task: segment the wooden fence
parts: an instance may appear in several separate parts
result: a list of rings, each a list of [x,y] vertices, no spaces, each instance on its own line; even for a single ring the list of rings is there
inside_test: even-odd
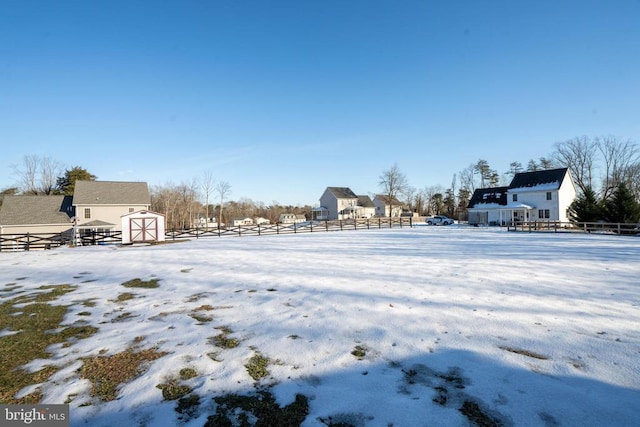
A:
[[[400,227],[414,227],[414,219],[409,217],[389,218],[376,217],[368,219],[325,221],[311,221],[294,224],[274,224],[254,225],[214,228],[198,228],[178,230],[170,230],[165,232],[165,240],[173,240],[196,239],[210,237],[220,237],[233,236],[237,237],[322,232],[373,229]],[[75,241],[72,232],[58,233],[35,233],[4,235],[0,235],[0,251],[22,251],[50,249],[65,245],[105,245],[122,243],[122,233],[118,231],[101,232],[94,231],[84,234]]]
[[[548,221],[532,221],[530,222],[515,222],[507,225],[508,231],[516,231],[535,232],[540,231],[563,232],[573,232],[596,233],[606,234],[629,235],[640,234],[640,224],[634,223],[615,223],[593,222],[580,222],[576,223],[572,222]]]

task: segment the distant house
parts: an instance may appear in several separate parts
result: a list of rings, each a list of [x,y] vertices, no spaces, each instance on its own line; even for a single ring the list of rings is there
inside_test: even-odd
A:
[[[547,170],[517,173],[508,187],[502,187],[477,189],[472,196],[468,205],[469,223],[475,225],[503,225],[511,222],[528,221],[568,221],[567,210],[576,197],[576,190],[569,168],[559,168]]]
[[[5,195],[0,210],[0,235],[35,233],[54,233],[72,232],[74,211],[71,196]]]
[[[327,187],[326,189],[320,198],[320,203],[322,210],[319,212],[324,212],[322,219],[333,220],[338,220],[352,218],[356,217],[356,213],[358,209],[358,197],[349,187]],[[316,216],[316,219],[321,219]]]
[[[376,216],[385,217],[401,217],[403,210],[402,202],[399,201],[395,196],[390,199],[387,195],[378,194],[374,196],[373,202],[375,206],[375,212]]]
[[[279,215],[279,217],[278,222],[282,224],[292,224],[304,222],[306,221],[306,218],[304,214],[283,213]]]
[[[369,196],[365,195],[358,195],[358,202],[357,202],[359,209],[357,212],[359,218],[370,218],[375,216],[376,212],[376,207],[374,203]]]
[[[121,221],[121,216],[139,211],[148,211],[150,207],[150,196],[147,184],[143,182],[91,181],[76,181],[73,198],[73,204],[76,215],[77,226],[80,236],[93,232],[108,233],[122,230]]]
[[[232,226],[243,226],[254,225],[254,222],[252,218],[248,217],[234,217],[229,220],[229,225]]]
[[[270,224],[270,220],[266,218],[261,217],[257,217],[255,218],[254,219],[254,223],[257,225],[266,225]]]

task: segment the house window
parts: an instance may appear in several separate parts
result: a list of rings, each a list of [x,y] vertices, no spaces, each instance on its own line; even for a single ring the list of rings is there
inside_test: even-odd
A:
[[[549,219],[550,217],[550,210],[548,209],[539,209],[538,212],[538,218],[543,219]]]
[[[512,201],[517,202],[518,200],[518,196],[517,194],[513,194],[512,199]]]
[[[90,219],[91,217],[91,209],[89,208],[85,208],[84,211],[84,218],[86,219]]]
[[[133,213],[134,212],[134,208],[130,207],[129,209],[129,213]]]
[[[552,194],[551,192],[547,192],[546,195],[546,200],[552,200]]]

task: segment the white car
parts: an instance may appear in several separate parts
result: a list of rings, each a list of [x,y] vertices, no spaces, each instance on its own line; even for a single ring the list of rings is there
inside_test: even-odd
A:
[[[452,219],[442,215],[437,215],[426,218],[426,224],[429,225],[449,225],[454,224],[455,221]]]

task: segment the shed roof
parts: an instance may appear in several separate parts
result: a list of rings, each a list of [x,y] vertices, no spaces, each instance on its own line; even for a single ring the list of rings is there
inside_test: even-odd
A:
[[[73,198],[73,203],[75,206],[82,205],[150,205],[150,196],[147,184],[146,182],[129,182],[107,181],[76,181]]]
[[[44,224],[69,224],[70,220],[73,215],[73,209],[71,203],[71,196],[55,195],[42,196],[40,195],[6,195],[0,208],[0,225],[21,225]]]

